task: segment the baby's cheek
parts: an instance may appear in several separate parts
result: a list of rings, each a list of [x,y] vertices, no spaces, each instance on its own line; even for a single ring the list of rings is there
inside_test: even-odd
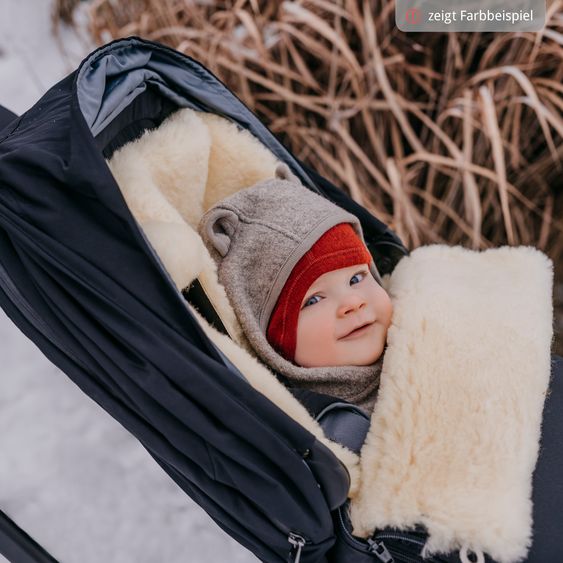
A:
[[[310,355],[310,350],[315,346],[315,337],[314,324],[311,319],[311,315],[304,315],[298,319],[298,322],[296,344],[296,353],[300,352],[303,355]]]
[[[303,332],[302,340],[307,343],[308,346],[313,346],[317,347],[326,345],[327,341],[327,328],[322,319],[323,318],[311,318],[307,320],[310,322],[304,323],[302,334]]]
[[[393,306],[389,296],[385,293],[385,298],[381,300],[381,312],[382,320],[386,326],[389,326],[392,318],[393,310]]]
[[[300,315],[298,322],[295,362],[305,367],[315,367],[328,364],[331,360],[331,329],[323,315],[320,309],[317,311],[307,311],[308,315]]]

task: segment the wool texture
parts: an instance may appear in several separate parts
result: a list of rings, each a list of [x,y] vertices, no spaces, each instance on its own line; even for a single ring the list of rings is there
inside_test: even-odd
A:
[[[435,245],[418,248],[398,264],[387,283],[394,310],[382,372],[380,394],[372,416],[371,427],[361,453],[362,484],[350,510],[355,533],[368,536],[374,529],[392,525],[403,529],[422,523],[430,533],[425,553],[446,552],[466,546],[473,551],[485,552],[501,563],[515,562],[525,557],[532,537],[532,474],[537,458],[543,407],[549,382],[553,311],[551,300],[553,264],[542,252],[530,247],[505,247],[478,252],[458,247]]]

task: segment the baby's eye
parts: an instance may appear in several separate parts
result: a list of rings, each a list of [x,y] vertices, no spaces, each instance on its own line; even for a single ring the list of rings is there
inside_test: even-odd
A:
[[[367,274],[368,273],[364,271],[356,273],[354,276],[351,277],[350,281],[350,285],[353,285],[358,283],[364,279]]]
[[[321,297],[318,295],[313,295],[307,299],[303,305],[303,308],[313,305],[321,300]]]

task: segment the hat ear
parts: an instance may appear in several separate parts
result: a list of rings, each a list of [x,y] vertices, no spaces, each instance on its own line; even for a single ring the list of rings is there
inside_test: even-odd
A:
[[[280,163],[276,166],[275,173],[275,177],[279,179],[286,180],[295,183],[301,184],[301,182],[297,176],[291,172],[290,167],[285,163]]]
[[[237,229],[239,219],[236,213],[228,209],[222,208],[215,208],[209,212],[203,217],[201,227],[202,233],[207,242],[215,248],[219,254],[223,257],[228,253],[233,237]]]

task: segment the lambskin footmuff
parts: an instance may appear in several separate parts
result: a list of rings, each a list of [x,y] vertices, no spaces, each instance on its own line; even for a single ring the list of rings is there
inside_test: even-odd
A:
[[[532,522],[531,482],[538,452],[542,411],[549,380],[552,331],[552,263],[542,252],[529,247],[493,249],[481,252],[440,245],[418,248],[383,279],[395,309],[383,365],[382,381],[367,440],[361,452],[360,469],[353,453],[322,438],[347,466],[353,478],[350,492],[352,525],[357,536],[366,536],[383,527],[408,529],[421,524],[430,532],[424,553],[447,553],[457,549],[487,553],[502,563],[516,562],[525,556],[531,540]],[[190,209],[202,212],[220,198],[250,185],[250,180],[273,177],[276,161],[270,154],[267,167],[258,172],[253,168],[265,159],[252,156],[264,150],[256,140],[217,117],[182,109],[161,126],[157,136],[152,132],[117,152],[109,164],[116,178],[127,180],[126,162],[138,162],[136,146],[143,146],[143,166],[154,172],[142,176],[152,187],[143,191],[174,205],[173,190],[183,189],[182,202]],[[226,318],[234,340],[220,334],[198,315],[207,334],[237,366],[252,385],[316,435],[323,435],[318,425],[250,350],[216,275],[216,268],[192,229],[197,216],[176,218],[173,211],[161,216],[162,200],[157,206],[143,200],[142,213],[137,211],[139,186],[120,184],[133,212],[142,224],[157,226],[145,230],[173,277],[179,270],[190,274],[174,279],[180,288],[202,277],[222,317]],[[160,152],[148,149],[154,141],[164,151],[169,128],[174,150],[180,152],[174,189],[159,180]],[[177,125],[183,123],[200,131],[206,145],[205,158],[191,149],[187,132],[185,150]],[[229,151],[214,150],[214,141],[222,139],[221,127],[230,137],[242,151],[231,180],[225,179],[233,164]],[[166,221],[182,226],[173,246],[162,248]],[[214,137],[204,131],[208,123],[213,123]],[[176,265],[183,260],[190,268]],[[215,185],[211,177],[225,185]]]

